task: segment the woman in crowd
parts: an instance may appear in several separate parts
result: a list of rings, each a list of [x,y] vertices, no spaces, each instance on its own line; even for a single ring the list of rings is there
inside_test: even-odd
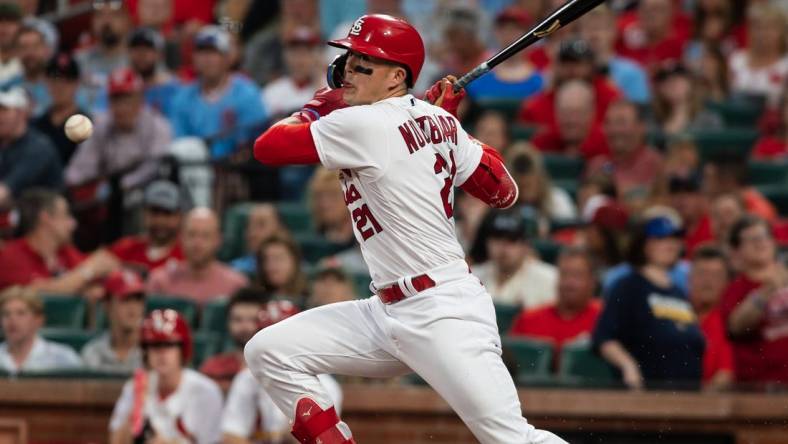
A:
[[[660,130],[666,135],[674,135],[693,130],[721,129],[724,123],[718,114],[704,108],[704,98],[699,95],[700,89],[695,88],[695,82],[690,72],[681,65],[663,66],[655,75],[654,115]]]
[[[538,210],[539,214],[549,220],[574,219],[577,215],[577,211],[571,198],[566,191],[551,184],[550,178],[544,166],[541,155],[529,144],[524,142],[513,145],[510,150],[507,163],[510,171],[519,188],[518,204],[531,206]]]
[[[298,303],[303,303],[307,293],[307,279],[301,265],[301,254],[298,246],[293,239],[280,235],[275,235],[262,242],[258,254],[257,284],[266,292],[273,295],[292,299]]]

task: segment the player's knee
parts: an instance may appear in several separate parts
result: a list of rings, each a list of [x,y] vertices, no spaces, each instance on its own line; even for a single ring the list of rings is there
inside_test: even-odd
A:
[[[283,363],[283,359],[281,359],[279,349],[282,343],[275,335],[271,334],[270,329],[260,330],[245,346],[244,351],[245,359],[248,365],[256,375],[264,376],[272,370],[277,368]]]

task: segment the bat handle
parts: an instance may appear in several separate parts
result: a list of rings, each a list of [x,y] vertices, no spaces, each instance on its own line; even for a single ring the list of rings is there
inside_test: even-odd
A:
[[[491,68],[488,66],[487,62],[483,62],[471,71],[464,75],[455,82],[453,86],[453,89],[455,93],[462,89],[474,80],[489,72]]]

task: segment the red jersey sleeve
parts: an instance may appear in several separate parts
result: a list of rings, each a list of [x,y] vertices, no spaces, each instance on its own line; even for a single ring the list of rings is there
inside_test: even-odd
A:
[[[254,156],[261,163],[272,166],[318,164],[320,160],[314,140],[310,130],[311,123],[273,125],[257,139],[254,145]]]

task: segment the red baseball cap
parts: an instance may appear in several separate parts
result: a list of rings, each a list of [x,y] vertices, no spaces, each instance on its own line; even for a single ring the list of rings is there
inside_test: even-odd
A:
[[[495,23],[498,24],[510,22],[511,23],[515,23],[520,26],[525,27],[532,23],[532,18],[528,12],[525,9],[514,6],[510,6],[500,11],[495,18]]]
[[[112,72],[109,77],[108,88],[108,92],[110,96],[127,94],[140,93],[143,91],[144,87],[143,80],[136,72],[129,68],[121,68]]]
[[[110,273],[105,280],[104,285],[108,298],[113,297],[124,299],[134,295],[143,294],[144,296],[145,287],[140,275],[131,270],[126,269]]]
[[[321,43],[321,36],[313,29],[306,26],[298,26],[284,33],[283,42],[286,46],[295,45],[315,46]]]

